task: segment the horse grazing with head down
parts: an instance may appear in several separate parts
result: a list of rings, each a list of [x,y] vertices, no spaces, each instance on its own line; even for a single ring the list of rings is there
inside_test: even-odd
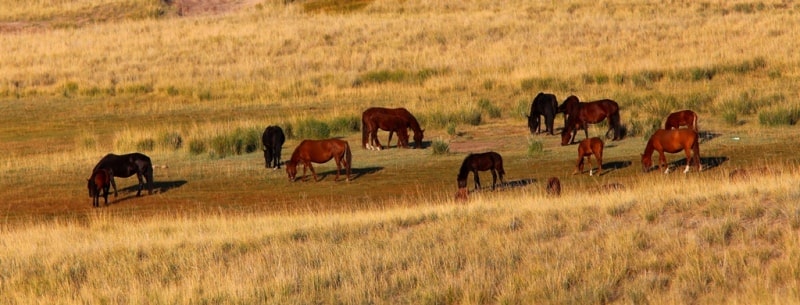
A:
[[[686,126],[690,129],[696,131],[694,132],[699,132],[697,123],[698,117],[696,113],[690,110],[684,110],[672,113],[667,117],[665,123],[665,129],[677,129],[681,126]]]
[[[532,134],[540,133],[541,120],[541,116],[544,116],[546,130],[544,131],[554,136],[554,123],[555,117],[558,112],[558,103],[555,95],[540,92],[533,100],[531,104],[530,114],[528,117],[528,126],[531,133]]]
[[[620,137],[620,117],[618,104],[614,101],[609,99],[605,99],[586,103],[581,103],[576,96],[570,96],[558,107],[558,111],[565,113],[565,125],[562,131],[562,145],[573,144],[578,129],[584,129],[586,138],[588,138],[588,124],[595,124],[609,118],[609,129],[604,136],[608,137],[608,133],[613,131],[613,140],[618,140]]]
[[[405,108],[392,108],[372,107],[365,110],[362,114],[362,147],[367,149],[368,137],[370,131],[365,128],[367,120],[372,116],[380,113],[398,116],[404,119],[407,124],[407,128],[411,128],[414,133],[413,137],[415,142],[412,148],[422,148],[422,141],[424,137],[424,131],[420,126],[416,118]],[[393,131],[390,131],[388,142],[391,142]]]
[[[491,171],[492,177],[493,177],[492,190],[494,190],[499,175],[501,183],[505,183],[503,177],[505,174],[502,157],[497,152],[487,152],[485,153],[469,154],[464,160],[457,176],[458,189],[465,189],[467,185],[467,178],[469,173],[472,172],[474,177],[475,186],[475,190],[481,189],[478,171]]]
[[[584,164],[584,158],[588,161],[590,168],[589,175],[592,176],[593,175],[591,157],[593,154],[598,163],[598,176],[602,173],[602,158],[603,153],[604,143],[601,139],[597,137],[593,137],[581,141],[578,146],[578,159],[576,167],[572,175],[579,174],[583,172]]]
[[[383,148],[378,139],[377,134],[379,129],[385,130],[390,132],[389,143],[391,140],[391,134],[396,131],[398,135],[398,142],[397,146],[405,148],[409,146],[409,141],[408,128],[409,124],[407,119],[401,116],[397,115],[382,113],[375,113],[363,119],[364,127],[369,136],[369,139],[366,145],[369,149],[382,150]]]
[[[282,129],[278,126],[268,126],[264,131],[262,135],[262,140],[265,163],[265,167],[267,168],[280,169],[280,159],[282,147],[285,141],[285,135]]]
[[[686,166],[684,173],[688,172],[692,162],[695,162],[698,171],[702,170],[700,159],[698,136],[697,132],[690,129],[670,129],[672,130],[659,129],[651,136],[641,157],[643,172],[647,172],[652,167],[652,154],[654,150],[659,152],[659,168],[663,170],[666,166],[665,174],[669,172],[666,162],[665,152],[672,153],[677,153],[683,150],[686,156]]]
[[[100,168],[93,171],[88,181],[88,185],[87,186],[90,198],[93,198],[93,207],[99,207],[99,198],[101,195],[101,191],[104,199],[105,205],[108,205],[108,195],[113,173],[108,169],[104,168]]]
[[[298,163],[303,163],[303,176],[300,178],[305,182],[306,168],[310,169],[313,175],[315,181],[319,181],[311,163],[325,163],[334,158],[337,168],[335,181],[338,181],[342,166],[346,168],[347,181],[350,181],[351,168],[352,162],[352,157],[349,142],[337,139],[326,139],[324,140],[303,140],[294,151],[289,161],[285,163],[289,181],[296,181],[297,167]]]
[[[140,153],[132,153],[122,155],[108,154],[99,161],[93,169],[93,173],[102,168],[109,170],[112,174],[110,178],[110,183],[114,190],[115,198],[117,193],[114,177],[127,178],[135,174],[139,182],[139,187],[136,196],[140,196],[142,190],[144,185],[143,178],[147,181],[148,193],[152,195],[153,189],[153,167],[149,157]]]

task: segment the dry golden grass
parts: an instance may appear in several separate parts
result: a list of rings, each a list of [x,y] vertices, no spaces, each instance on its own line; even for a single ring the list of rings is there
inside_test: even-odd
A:
[[[148,303],[215,304],[266,303],[484,304],[577,303],[797,303],[799,297],[797,157],[798,76],[797,5],[785,1],[663,2],[399,1],[243,1],[218,14],[185,15],[185,11],[153,1],[0,1],[0,179],[0,304]],[[352,118],[369,106],[407,107],[422,120],[427,139],[449,143],[452,154],[432,155],[431,149],[372,152],[359,149],[360,134],[344,128],[330,132],[351,142],[357,178],[352,183],[331,182],[332,163],[314,166],[328,177],[317,183],[288,183],[284,172],[266,170],[259,152],[223,156],[218,152],[193,153],[190,143],[261,130],[272,123],[297,130],[311,118],[332,126]],[[561,100],[572,93],[584,100],[614,98],[622,107],[622,120],[631,133],[624,141],[606,143],[605,162],[612,167],[602,177],[569,176],[575,164],[575,146],[559,147],[557,137],[529,136],[524,120],[531,98],[540,91],[554,92]],[[709,169],[703,173],[641,174],[638,160],[647,134],[668,113],[686,107],[700,113],[700,128],[715,137],[700,146]],[[146,151],[161,168],[156,169],[157,194],[134,198],[134,178],[116,180],[121,191],[108,207],[92,210],[84,188],[89,169],[106,153],[138,150],[153,141]],[[467,203],[453,202],[456,170],[466,152],[496,150],[504,156],[508,179],[521,185],[500,191],[471,193]],[[774,176],[760,174],[748,180],[731,182],[726,175],[736,168],[780,169]],[[543,182],[555,176],[563,181],[563,197],[545,196]],[[594,192],[611,183],[622,183],[626,189],[611,194]],[[284,147],[284,161],[302,138],[294,137]],[[170,148],[162,139],[178,135],[183,146]],[[541,151],[528,152],[530,140],[541,144]],[[499,110],[500,117],[492,117],[486,104]]]

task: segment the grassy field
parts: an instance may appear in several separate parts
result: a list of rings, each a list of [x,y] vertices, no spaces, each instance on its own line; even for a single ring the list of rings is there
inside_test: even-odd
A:
[[[227,304],[320,304],[741,303],[798,303],[800,282],[798,137],[800,56],[796,51],[799,5],[784,1],[673,2],[629,1],[611,2],[465,1],[208,1],[0,1],[0,159],[0,303]],[[606,141],[603,176],[571,175],[576,163],[576,146],[560,146],[559,136],[530,135],[525,119],[532,98],[541,91],[589,100],[608,98],[618,101],[627,136],[621,141]],[[265,126],[279,124],[290,134],[282,155],[285,161],[302,138],[342,137],[353,147],[354,180],[333,182],[333,163],[314,166],[326,177],[320,182],[289,182],[284,171],[265,170],[258,139]],[[647,138],[670,112],[690,108],[701,115],[703,172],[642,173],[639,160]],[[136,198],[136,178],[116,179],[120,192],[107,207],[93,209],[85,188],[90,169],[105,153],[146,152],[156,164],[156,194]],[[425,127],[425,149],[391,149],[379,152],[360,149],[360,112],[370,106],[407,107]],[[496,191],[472,192],[467,202],[454,202],[455,176],[466,153],[495,150],[504,156],[508,184]],[[565,189],[561,197],[547,197],[543,186],[549,177],[559,177]],[[731,181],[729,173],[746,168],[753,177]],[[684,154],[667,155],[673,166],[681,166]],[[590,137],[603,135],[606,125],[589,128]],[[604,192],[603,185],[624,184],[623,190]],[[482,172],[484,187],[492,177]]]

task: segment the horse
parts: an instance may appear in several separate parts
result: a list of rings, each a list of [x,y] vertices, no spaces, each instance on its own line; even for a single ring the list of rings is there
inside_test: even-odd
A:
[[[144,185],[143,181],[143,177],[147,180],[148,192],[151,195],[153,191],[153,167],[149,157],[140,153],[131,153],[122,155],[108,154],[99,161],[93,169],[94,172],[102,168],[108,169],[112,174],[110,178],[111,185],[114,189],[114,195],[117,196],[117,191],[114,177],[127,178],[135,174],[139,182],[139,187],[136,196],[140,196],[142,190]]]
[[[620,121],[619,106],[615,101],[608,99],[599,100],[585,103],[581,103],[574,95],[569,97],[558,107],[558,111],[565,113],[565,126],[562,132],[562,145],[573,144],[579,125],[585,132],[585,137],[588,138],[588,124],[595,124],[600,122],[607,118],[609,119],[609,129],[604,136],[608,137],[608,133],[613,130],[613,141],[619,140]]]
[[[377,113],[389,114],[399,116],[403,118],[407,121],[408,125],[407,127],[412,129],[414,132],[414,142],[413,148],[422,148],[422,141],[424,137],[424,131],[420,126],[416,118],[405,108],[392,108],[370,107],[362,113],[362,147],[367,150],[368,130],[365,129],[367,119]],[[391,139],[393,132],[390,130],[388,143]]]
[[[335,181],[338,181],[342,165],[346,168],[347,181],[350,181],[352,158],[350,147],[348,142],[340,139],[326,139],[324,140],[303,140],[294,151],[289,161],[286,162],[286,171],[288,175],[289,181],[293,182],[296,180],[297,168],[298,163],[303,162],[303,176],[300,178],[305,182],[306,168],[310,169],[313,175],[315,181],[319,181],[311,163],[325,163],[333,159],[336,161],[337,169]]]
[[[690,110],[684,110],[672,113],[668,116],[666,120],[664,129],[677,129],[681,126],[686,126],[690,129],[694,130],[695,132],[699,132],[697,123],[698,117],[696,113]]]
[[[576,167],[572,175],[578,174],[583,172],[584,164],[584,158],[588,161],[590,168],[589,175],[592,176],[593,175],[591,157],[593,154],[598,163],[598,175],[602,174],[602,157],[603,153],[604,143],[599,137],[593,137],[581,141],[578,146],[578,159]]]
[[[552,177],[548,179],[548,180],[546,188],[546,193],[551,196],[560,196],[561,192],[561,185],[560,180],[556,177]]]
[[[88,181],[87,187],[88,189],[89,195],[93,200],[93,207],[99,207],[99,198],[101,195],[101,191],[104,199],[105,205],[108,205],[108,199],[109,189],[112,178],[113,173],[108,169],[104,168],[100,168],[93,171]]]
[[[540,122],[541,116],[545,116],[545,124],[546,130],[544,131],[554,136],[554,121],[555,117],[558,112],[558,103],[555,95],[540,92],[532,101],[531,106],[530,114],[528,117],[528,126],[531,133],[532,134],[540,133]]]
[[[666,167],[666,160],[664,152],[673,153],[677,153],[683,150],[685,152],[687,163],[683,174],[688,173],[692,161],[696,162],[698,172],[702,170],[702,166],[700,162],[700,157],[698,137],[698,133],[690,129],[673,129],[669,130],[663,129],[659,129],[651,136],[641,157],[643,172],[647,172],[652,165],[652,154],[655,149],[659,154],[659,169]],[[669,171],[668,167],[664,172],[666,175]]]
[[[278,126],[268,126],[264,131],[262,135],[263,152],[265,160],[265,167],[267,168],[280,169],[280,158],[282,146],[285,141],[285,135],[282,129]]]
[[[459,171],[457,178],[458,188],[466,188],[468,174],[472,171],[474,178],[475,186],[475,190],[480,190],[480,183],[478,171],[491,171],[493,179],[492,190],[494,190],[498,176],[499,176],[501,183],[505,183],[503,177],[505,173],[503,166],[502,156],[495,152],[485,152],[487,153],[470,154],[465,158]]]
[[[365,146],[370,149],[380,150],[384,149],[378,140],[377,133],[379,129],[385,130],[390,132],[389,143],[391,140],[391,132],[397,132],[398,136],[398,142],[397,146],[406,148],[409,146],[408,139],[408,128],[409,124],[407,119],[398,115],[382,113],[375,113],[363,119],[364,126],[363,129],[365,129],[369,135],[369,140]]]

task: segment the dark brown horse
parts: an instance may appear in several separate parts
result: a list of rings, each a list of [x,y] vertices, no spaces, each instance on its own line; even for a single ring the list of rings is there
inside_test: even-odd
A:
[[[153,189],[153,167],[149,157],[140,153],[131,153],[122,155],[108,154],[97,163],[92,172],[102,168],[109,170],[112,174],[110,182],[114,190],[115,198],[117,195],[117,191],[114,177],[128,178],[135,174],[139,182],[139,187],[136,196],[140,196],[142,190],[144,185],[143,178],[147,181],[148,193],[152,195]]]
[[[262,140],[265,163],[265,167],[267,168],[280,169],[280,161],[282,146],[285,141],[285,135],[282,129],[278,126],[268,126],[264,131],[262,135]]]
[[[702,170],[700,159],[698,136],[697,132],[690,129],[670,129],[672,130],[659,129],[651,136],[641,157],[643,169],[643,172],[647,172],[652,166],[652,154],[654,150],[659,152],[659,168],[663,170],[667,165],[666,162],[665,152],[672,153],[677,153],[683,150],[686,156],[686,166],[684,173],[688,172],[692,162],[695,162],[698,171]],[[669,172],[669,168],[666,168],[665,174]]]
[[[690,110],[684,110],[672,113],[667,117],[665,123],[665,129],[677,129],[681,126],[686,126],[690,129],[696,131],[694,132],[699,132],[697,123],[698,117],[696,113]]]
[[[581,141],[578,146],[578,159],[577,164],[575,170],[572,175],[579,174],[583,172],[584,164],[584,158],[588,161],[590,168],[589,175],[592,176],[593,175],[591,157],[593,154],[598,163],[598,176],[602,173],[602,158],[603,153],[604,143],[599,137],[593,137]]]
[[[502,157],[497,152],[485,152],[487,153],[469,154],[464,160],[458,174],[457,178],[458,188],[466,188],[468,174],[472,171],[474,178],[475,186],[475,190],[481,189],[478,171],[491,171],[492,177],[493,177],[492,190],[494,190],[499,175],[501,183],[505,183],[503,177],[505,174]]]
[[[297,167],[298,163],[303,163],[303,176],[300,178],[305,182],[306,168],[310,169],[314,178],[314,182],[319,180],[311,163],[325,163],[334,158],[337,168],[335,181],[338,181],[342,166],[346,168],[347,181],[350,181],[351,168],[352,162],[352,157],[349,142],[337,139],[326,139],[324,140],[303,140],[294,151],[289,161],[285,163],[289,181],[296,181]]]
[[[588,124],[595,124],[609,118],[609,129],[604,136],[608,137],[608,133],[613,131],[613,140],[618,140],[620,137],[619,133],[620,129],[620,117],[618,104],[614,101],[609,99],[605,99],[586,103],[581,103],[576,96],[569,96],[558,109],[559,111],[565,113],[565,125],[562,131],[562,145],[573,144],[578,128],[584,129],[586,138],[588,138]]]
[[[414,142],[413,148],[422,148],[422,141],[424,137],[424,131],[420,126],[416,118],[405,108],[389,108],[373,107],[366,110],[362,113],[362,147],[367,149],[368,135],[368,130],[364,128],[366,120],[373,115],[377,113],[389,114],[399,116],[406,120],[408,125],[407,127],[412,129],[414,133]],[[391,142],[392,131],[390,131],[388,142]]]
[[[558,103],[555,95],[540,92],[533,100],[531,104],[530,114],[528,117],[528,126],[532,135],[540,132],[541,122],[541,116],[544,116],[545,122],[546,132],[551,135],[554,135],[554,121],[555,117],[558,112]]]
[[[93,200],[93,207],[99,207],[99,198],[101,195],[103,196],[105,205],[108,205],[108,196],[112,178],[113,174],[109,169],[103,168],[99,168],[101,169],[94,170],[89,179],[88,180],[88,189],[89,195]]]
[[[555,177],[552,177],[548,179],[548,180],[546,188],[546,193],[551,196],[556,196],[556,197],[561,195],[561,189],[562,191],[561,184],[559,178]]]
[[[378,130],[385,130],[390,132],[390,137],[392,132],[397,132],[398,136],[398,147],[408,148],[409,144],[408,128],[409,124],[407,119],[401,116],[383,113],[375,113],[363,118],[363,129],[369,134],[369,139],[366,145],[368,149],[382,150],[383,148],[378,139],[377,134]],[[391,141],[391,136],[388,140]]]

